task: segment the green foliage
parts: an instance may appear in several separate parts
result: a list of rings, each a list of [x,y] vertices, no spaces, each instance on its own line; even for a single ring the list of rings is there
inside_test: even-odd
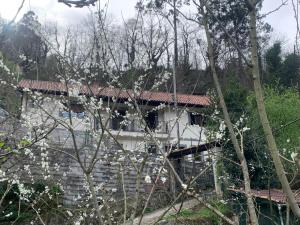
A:
[[[264,71],[264,80],[266,84],[273,85],[277,83],[284,88],[289,87],[298,87],[299,89],[299,84],[298,84],[300,76],[299,72],[300,68],[300,56],[296,54],[292,53],[287,54],[284,58],[282,55],[281,46],[281,42],[276,42],[266,51],[265,55],[266,67],[266,71]]]
[[[270,123],[272,129],[275,136],[276,142],[281,154],[290,159],[291,159],[291,153],[296,152],[300,153],[298,146],[300,142],[300,119],[299,115],[300,105],[300,99],[297,91],[291,88],[281,92],[273,88],[269,87],[265,89],[265,103],[266,109]],[[249,98],[252,103],[251,114],[251,127],[260,127],[260,123],[258,119],[258,114],[256,108],[256,103],[254,103],[254,95]],[[259,136],[263,135],[262,130],[258,128],[257,133],[258,137]]]
[[[200,205],[192,209],[182,209],[179,213],[170,215],[165,218],[168,220],[176,220],[188,222],[197,222],[203,224],[207,224],[216,225],[220,224],[220,217],[218,216],[212,211],[204,206]],[[231,214],[231,210],[229,206],[228,205],[216,200],[212,200],[214,201],[209,202],[210,204],[221,212],[225,215],[229,215]]]
[[[232,118],[234,122],[239,119],[242,115],[246,113],[246,109],[245,107],[247,104],[248,91],[244,88],[239,85],[235,80],[231,80],[228,86],[224,92],[224,97],[225,101],[230,113],[231,117]]]
[[[281,67],[282,67],[281,48],[281,44],[280,42],[276,42],[266,51],[265,56],[265,58],[267,70],[267,76],[264,80],[268,80],[273,83],[278,79],[279,79]]]
[[[18,65],[4,56],[0,50],[0,59],[6,67],[5,69],[1,67],[0,70],[0,76],[2,81],[3,81],[0,85],[0,107],[5,109],[10,113],[17,113],[19,105],[20,105],[20,101],[16,92],[11,86],[12,84],[16,84],[16,80],[13,78],[16,78],[20,71]],[[13,76],[15,75],[16,77]]]
[[[250,93],[248,94],[239,88],[235,87],[225,91],[225,97],[234,125],[243,114],[246,118],[240,125],[240,127],[250,127],[249,131],[243,133],[243,139],[244,153],[247,160],[251,181],[252,188],[266,188],[271,187],[276,188],[280,187],[277,177],[274,171],[274,166],[268,151],[264,135],[257,110],[255,96]],[[300,118],[298,113],[300,110],[300,100],[297,91],[291,88],[280,92],[278,88],[265,87],[265,104],[270,124],[273,130],[277,144],[281,154],[290,160],[295,153],[300,153],[299,149],[300,137]],[[226,165],[224,168],[229,177],[228,181],[230,185],[234,184],[239,186],[244,182],[240,168],[234,163],[230,161],[239,163],[232,145],[230,141],[224,143],[223,153],[225,157],[231,159],[225,161]],[[291,163],[285,162],[287,171],[291,172],[295,169]],[[226,130],[225,139],[228,140],[230,136]]]
[[[27,140],[28,139],[23,139],[18,142],[18,144],[17,144],[13,141],[11,139],[9,143],[7,140],[3,140],[4,137],[1,137],[1,134],[0,136],[0,153],[4,154],[2,155],[4,156],[0,157],[0,165],[1,167],[1,163],[6,161],[11,155],[20,153],[23,150],[30,145],[31,145],[31,141]]]
[[[27,146],[31,144],[31,141],[27,140],[28,139],[24,139],[20,141],[20,146],[23,147]]]
[[[29,221],[36,218],[36,213],[31,206],[32,204],[37,209],[39,209],[40,215],[46,217],[50,216],[56,212],[60,203],[60,197],[62,194],[62,192],[58,186],[54,185],[47,190],[47,188],[45,184],[41,182],[39,182],[32,184],[25,184],[21,188],[29,191],[27,194],[22,193],[19,186],[17,184],[13,184],[8,193],[5,197],[1,208],[0,215],[0,223],[5,222],[11,222],[15,221],[17,225],[18,224],[23,224],[25,221]],[[4,182],[0,184],[0,198],[2,198],[8,186],[8,184]]]
[[[299,72],[300,68],[300,56],[293,53],[291,53],[286,56],[283,62],[281,71],[280,76],[280,80],[283,85],[287,87],[293,87],[298,86],[299,88],[299,84],[298,84],[300,76]]]
[[[251,112],[249,104],[248,97],[250,94],[248,91],[238,85],[237,82],[232,82],[229,86],[224,92],[224,96],[233,124],[239,123],[239,128],[242,129],[242,127],[250,127],[250,131],[245,132],[243,133],[244,147],[244,153],[248,163],[249,171],[251,177],[252,185],[256,187],[263,187],[268,185],[270,174],[265,172],[269,170],[269,165],[264,164],[260,163],[260,159],[265,158],[265,152],[261,151],[256,151],[262,146],[254,145],[252,140],[257,136],[255,132],[257,130],[252,126],[250,125],[247,118],[251,117]],[[224,144],[223,151],[224,157],[230,160],[224,160],[224,173],[227,175],[228,179],[227,178],[228,185],[234,185],[238,186],[242,185],[243,181],[242,173],[240,168],[235,162],[239,163],[238,159],[231,141],[225,141]],[[228,130],[226,130],[224,140],[230,140]],[[243,122],[237,122],[242,120],[240,119],[244,117]]]
[[[215,214],[214,212],[207,208],[204,207],[199,210],[199,216],[207,220],[210,220],[212,224],[218,225],[220,221],[220,217]],[[214,201],[210,203],[213,206],[217,209],[222,213],[225,215],[227,215],[231,214],[231,210],[228,205],[225,204],[220,202],[221,201]]]

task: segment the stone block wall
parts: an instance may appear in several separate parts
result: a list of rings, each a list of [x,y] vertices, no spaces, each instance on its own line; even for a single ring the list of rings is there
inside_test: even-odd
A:
[[[62,129],[56,129],[49,135],[46,147],[33,146],[30,151],[25,150],[22,154],[14,155],[4,166],[11,176],[19,175],[20,180],[26,180],[31,183],[40,180],[47,184],[59,184],[64,193],[63,198],[64,205],[75,205],[87,200],[90,194],[83,170],[78,162],[76,153],[74,149],[74,144],[69,132]],[[100,150],[97,156],[97,160],[91,173],[96,189],[104,188],[98,192],[100,198],[103,193],[109,192],[114,195],[119,199],[123,199],[123,185],[121,179],[121,174],[123,173],[126,192],[127,197],[133,196],[136,190],[137,172],[125,156],[123,161],[118,158],[123,154],[120,148],[111,140],[106,140],[104,146]],[[78,154],[83,164],[87,167],[91,160],[91,156],[95,152],[94,143],[91,137],[84,132],[75,132],[78,149]],[[142,184],[140,190],[143,194],[151,191],[151,184],[146,184],[145,177],[149,174],[153,180],[155,177],[153,171],[158,169],[161,165],[157,155],[151,155],[148,159],[142,172],[141,179]],[[194,163],[183,159],[181,166],[185,180],[189,179],[197,174],[205,167],[204,163]],[[210,170],[197,180],[196,185],[201,188],[206,188],[213,185],[213,180],[212,171]],[[169,186],[169,179],[165,182],[160,181],[158,188],[168,190]],[[143,153],[141,153],[141,158],[143,158]],[[164,169],[168,170],[167,165]],[[129,155],[134,155],[134,152]],[[140,167],[141,161],[138,165]],[[169,178],[165,175],[163,176]]]
[[[26,150],[21,154],[14,155],[2,168],[6,169],[10,176],[18,175],[19,179],[31,183],[38,181],[42,181],[47,184],[59,184],[64,193],[63,198],[64,205],[74,205],[83,201],[87,200],[90,194],[83,170],[76,158],[77,155],[74,149],[74,144],[69,132],[60,129],[56,129],[48,136],[47,147],[33,146],[30,151]],[[111,140],[106,140],[105,147],[99,151],[97,157],[98,161],[95,164],[91,174],[96,188],[102,187],[106,190],[119,198],[123,198],[123,188],[121,178],[121,171],[124,175],[124,184],[127,196],[133,196],[136,190],[137,172],[125,157],[123,161],[118,159],[122,152]],[[95,143],[91,140],[87,140],[88,136],[83,132],[76,132],[76,143],[78,147],[78,153],[82,163],[87,168],[95,151],[93,146]],[[147,160],[147,162],[141,176],[142,185],[140,191],[145,193],[145,176],[152,172],[153,168],[158,168],[161,164],[156,160],[156,156],[150,156]],[[99,190],[99,198],[103,191]]]

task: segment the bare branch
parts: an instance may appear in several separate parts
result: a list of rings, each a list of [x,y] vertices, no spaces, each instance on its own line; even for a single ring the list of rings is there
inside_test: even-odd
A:
[[[58,0],[59,3],[63,3],[70,7],[74,6],[78,8],[80,8],[92,5],[93,7],[97,1],[98,0],[77,0],[79,1],[73,0]]]
[[[21,4],[17,11],[17,12],[14,17],[8,24],[8,26],[12,24],[13,22],[14,24],[14,20],[15,21],[17,17],[24,5],[25,1],[26,0],[22,0]]]
[[[258,17],[259,19],[264,18],[273,13],[280,10],[282,7],[287,5],[288,0],[284,0],[286,1],[282,1],[282,2],[279,6],[272,10]]]

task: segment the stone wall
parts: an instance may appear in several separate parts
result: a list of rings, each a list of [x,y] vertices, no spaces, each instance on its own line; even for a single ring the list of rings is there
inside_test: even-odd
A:
[[[59,184],[64,193],[63,200],[64,204],[69,205],[74,205],[87,200],[90,192],[82,168],[76,159],[77,155],[74,149],[74,143],[69,132],[62,129],[55,129],[48,138],[47,146],[33,147],[31,152],[26,150],[21,154],[14,155],[4,166],[8,171],[11,176],[19,176],[21,180],[25,180],[32,183],[40,180],[50,185],[55,184]],[[102,193],[111,193],[121,200],[123,197],[123,186],[121,178],[122,172],[124,176],[124,184],[127,196],[133,196],[136,190],[137,172],[126,157],[121,157],[123,153],[119,147],[111,140],[107,139],[101,148],[97,156],[98,160],[92,171],[92,175],[95,186],[103,189],[99,191],[99,198]],[[91,160],[91,156],[95,151],[93,139],[86,132],[75,132],[78,154],[83,164],[87,167]],[[145,176],[150,175],[155,180],[155,171],[161,164],[156,155],[149,155],[141,176],[142,184],[140,190],[143,193],[150,192],[152,185],[145,183]],[[185,160],[181,164],[185,180],[189,180],[193,176],[194,176],[206,166],[202,163],[195,163]],[[195,186],[206,189],[213,184],[213,180],[212,171],[210,170],[198,179]],[[159,181],[158,188],[168,191],[169,187],[169,179],[165,182]],[[145,153],[139,153],[141,159],[143,158]],[[138,153],[130,153],[131,156]],[[138,162],[139,167],[142,162]],[[169,168],[165,167],[166,171]]]
[[[182,160],[182,169],[184,177],[185,180],[189,180],[192,177],[194,177],[201,173],[207,166],[208,165],[207,163],[203,161],[199,161],[193,162],[188,160],[184,160],[183,162]],[[212,167],[210,167],[197,179],[195,183],[195,187],[200,189],[203,190],[209,189],[214,187],[214,182],[213,171]]]
[[[69,205],[73,205],[85,201],[88,197],[90,192],[82,168],[76,159],[77,154],[74,149],[74,143],[69,133],[60,129],[51,133],[47,142],[47,147],[35,146],[30,150],[26,150],[21,154],[16,154],[3,166],[3,170],[7,170],[5,173],[12,177],[17,176],[22,180],[30,183],[42,180],[44,183],[53,184],[59,184],[64,193],[63,200],[64,204]],[[123,187],[120,174],[124,173],[124,184],[127,196],[133,196],[136,190],[137,172],[126,157],[121,157],[123,153],[119,147],[110,140],[106,140],[103,148],[101,147],[97,156],[97,160],[92,171],[92,175],[94,183],[97,188],[103,187],[105,191],[113,194],[119,198],[123,198]],[[76,132],[76,144],[78,149],[78,153],[82,163],[87,168],[95,151],[93,146],[95,143],[83,132]],[[160,163],[156,160],[157,156],[150,156],[147,160],[147,162],[141,176],[142,185],[140,191],[145,192],[146,185],[145,180],[146,175],[152,173],[153,169],[159,167]],[[139,167],[141,163],[137,163]],[[165,187],[169,186],[166,183]],[[104,191],[99,191],[99,194]]]

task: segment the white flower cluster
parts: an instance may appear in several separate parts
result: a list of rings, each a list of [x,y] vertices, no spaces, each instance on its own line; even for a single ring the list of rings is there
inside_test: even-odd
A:
[[[0,182],[6,181],[8,178],[6,178],[6,173],[0,169]]]
[[[291,154],[291,158],[294,162],[297,158],[298,156],[298,153],[296,152],[292,152]]]
[[[12,73],[11,72],[10,69],[6,66],[1,58],[0,59],[0,69],[2,69],[8,74]]]
[[[145,178],[145,182],[148,184],[152,183],[151,182],[151,177],[148,175],[146,175]]]
[[[154,84],[151,89],[152,90],[158,89],[160,86],[168,82],[172,76],[172,73],[171,73],[167,71],[164,71],[160,74],[159,74],[154,83]]]

